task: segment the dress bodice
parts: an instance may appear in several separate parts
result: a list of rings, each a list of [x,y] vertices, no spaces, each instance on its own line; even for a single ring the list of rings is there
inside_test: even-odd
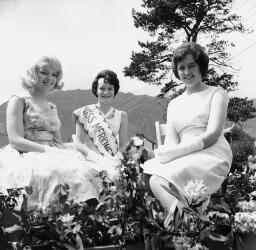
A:
[[[119,133],[121,122],[121,111],[113,108],[111,110],[104,115],[104,117],[108,123],[113,133],[114,133],[118,140],[119,142]]]
[[[57,139],[54,132],[55,132],[60,128],[61,124],[58,116],[57,109],[55,105],[51,103],[49,103],[48,107],[42,108],[32,102],[30,97],[24,97],[20,99],[22,99],[24,106],[23,118],[24,134],[24,138],[29,139],[27,140],[35,141],[39,143],[47,144],[58,143]]]
[[[223,91],[226,95],[226,93],[222,88],[218,87],[210,87],[205,90],[200,92],[193,93],[189,95],[185,94],[185,93],[175,99],[169,104],[168,111],[168,115],[170,124],[177,132],[182,140],[184,138],[188,136],[194,136],[199,135],[206,130],[208,122],[210,111],[211,104],[211,100],[213,96],[216,91]]]

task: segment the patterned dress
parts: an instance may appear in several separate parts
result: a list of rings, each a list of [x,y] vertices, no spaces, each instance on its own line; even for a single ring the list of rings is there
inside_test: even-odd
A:
[[[90,161],[87,161],[82,154],[74,150],[65,149],[54,152],[43,152],[45,153],[33,152],[23,153],[16,150],[10,144],[0,150],[0,191],[4,193],[7,188],[12,188],[28,186],[32,186],[34,192],[29,196],[28,205],[31,208],[45,208],[49,205],[57,203],[60,192],[67,194],[69,199],[73,199],[76,202],[85,201],[92,198],[98,198],[99,189],[101,188],[101,183],[98,175],[100,170],[98,165]],[[55,131],[59,129],[61,125],[57,112],[56,106],[51,103],[48,108],[43,109],[32,103],[30,97],[21,98],[24,105],[23,121],[24,131],[24,138],[42,144],[58,148],[62,147],[55,136]]]

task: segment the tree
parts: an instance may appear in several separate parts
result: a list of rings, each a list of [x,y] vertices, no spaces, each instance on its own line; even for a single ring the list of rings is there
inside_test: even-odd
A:
[[[242,122],[255,117],[256,108],[254,107],[252,102],[247,100],[247,98],[242,98],[234,97],[230,99],[229,106],[229,111],[227,116],[228,120],[232,121],[237,124],[242,128],[241,122]]]
[[[180,82],[175,79],[172,74],[171,67],[172,53],[175,47],[182,42],[187,41],[198,42],[205,47],[210,59],[209,70],[208,76],[204,79],[208,85],[221,86],[228,91],[234,91],[238,85],[237,81],[233,81],[233,76],[236,70],[231,63],[231,54],[227,51],[235,44],[219,38],[227,33],[236,32],[249,32],[241,22],[239,16],[230,12],[233,4],[233,0],[142,0],[142,8],[144,12],[137,11],[133,8],[132,13],[135,27],[144,29],[149,35],[152,41],[138,42],[141,48],[140,52],[132,52],[130,65],[124,68],[124,74],[129,77],[138,79],[145,82],[158,85],[164,84],[160,96],[164,96],[167,92],[171,93],[171,99],[183,91]]]

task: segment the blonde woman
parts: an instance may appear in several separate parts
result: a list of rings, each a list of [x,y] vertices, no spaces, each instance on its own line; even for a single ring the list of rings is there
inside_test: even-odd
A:
[[[63,85],[62,78],[62,67],[60,62],[57,58],[45,56],[37,61],[27,72],[26,77],[22,79],[22,85],[29,93],[25,96],[12,96],[8,102],[7,111],[7,126],[8,136],[10,144],[0,151],[0,191],[4,191],[8,188],[20,187],[31,185],[34,190],[29,200],[29,206],[40,208],[44,208],[56,202],[57,197],[56,186],[64,188],[69,198],[73,199],[78,202],[86,200],[90,198],[97,198],[97,193],[95,181],[92,168],[95,167],[91,162],[85,160],[81,154],[74,150],[68,150],[62,142],[61,136],[59,131],[61,124],[55,105],[47,100],[48,95],[53,91],[61,89]]]

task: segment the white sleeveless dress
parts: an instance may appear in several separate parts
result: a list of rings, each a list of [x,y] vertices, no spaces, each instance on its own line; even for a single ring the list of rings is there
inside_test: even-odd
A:
[[[221,184],[227,175],[230,169],[232,160],[232,151],[222,132],[216,143],[206,149],[183,156],[164,164],[158,162],[155,158],[146,162],[143,167],[146,174],[155,175],[162,177],[176,186],[181,194],[185,195],[184,188],[188,181],[192,180],[201,179],[208,188],[210,194],[216,191],[220,188]],[[167,126],[173,126],[179,135],[181,140],[181,141],[201,134],[206,131],[211,105],[211,101],[214,94],[218,91],[222,91],[226,96],[227,94],[221,87],[209,87],[206,90],[189,95],[183,94],[171,101],[168,107],[168,116],[170,120]]]
[[[120,157],[122,158],[122,155],[119,150],[119,132],[121,124],[121,111],[116,109],[112,108],[105,114],[102,113],[99,108],[95,104],[91,104],[77,109],[73,111],[73,115],[76,122],[77,119],[83,127],[83,129],[86,135],[83,143],[90,149],[97,154],[90,158],[90,162],[91,161],[99,166],[99,169],[105,170],[108,174],[108,175],[112,180],[116,180],[119,178],[119,174],[118,167],[120,167],[122,163]],[[95,129],[98,125],[97,115],[98,117],[100,112],[100,119],[103,118],[104,120],[104,126],[108,127],[108,129],[104,130],[104,134],[107,134],[107,139],[111,146],[111,150],[109,151],[105,150],[99,146],[101,137],[96,135],[100,134],[98,129]],[[91,125],[92,117],[97,120],[94,126]],[[86,112],[89,110],[85,118],[84,112]],[[95,111],[96,116],[93,115]]]

